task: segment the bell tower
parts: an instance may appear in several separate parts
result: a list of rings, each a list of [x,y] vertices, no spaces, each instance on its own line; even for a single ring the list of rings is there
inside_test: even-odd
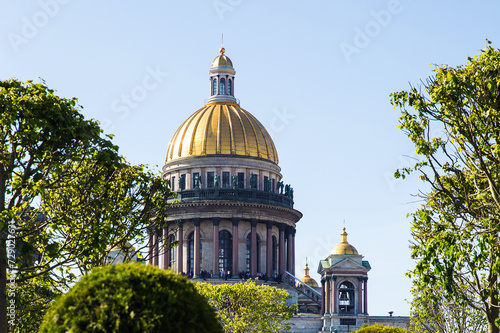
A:
[[[322,305],[321,313],[323,316],[323,330],[335,329],[339,332],[348,331],[359,327],[367,321],[368,314],[367,307],[367,282],[368,278],[367,273],[371,268],[368,261],[363,260],[363,256],[359,254],[355,247],[351,245],[347,242],[347,233],[344,226],[341,236],[341,242],[333,248],[328,257],[324,260],[320,261],[318,272],[321,276],[322,292]]]

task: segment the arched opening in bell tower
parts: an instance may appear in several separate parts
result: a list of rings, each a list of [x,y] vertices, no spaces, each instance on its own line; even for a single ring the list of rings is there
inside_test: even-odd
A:
[[[355,310],[355,289],[352,283],[348,281],[343,281],[339,287],[338,298],[339,314],[354,314]]]

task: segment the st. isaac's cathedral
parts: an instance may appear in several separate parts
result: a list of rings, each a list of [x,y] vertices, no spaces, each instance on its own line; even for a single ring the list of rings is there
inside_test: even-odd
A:
[[[162,175],[177,196],[172,202],[166,227],[153,233],[150,242],[150,264],[174,270],[180,274],[212,283],[236,283],[246,278],[258,278],[258,283],[264,283],[285,289],[292,295],[291,301],[298,304],[299,311],[291,321],[292,332],[346,332],[358,329],[363,323],[405,326],[409,317],[376,317],[368,315],[368,274],[370,265],[347,240],[347,231],[343,230],[340,241],[325,259],[311,265],[317,265],[321,280],[319,285],[309,275],[309,268],[306,264],[303,279],[295,276],[295,248],[296,226],[303,214],[294,208],[294,187],[285,183],[274,143],[264,126],[249,112],[241,108],[235,96],[235,70],[223,47],[209,70],[210,96],[203,107],[188,117],[179,127],[170,140]],[[170,250],[168,245],[174,242],[179,245]],[[160,239],[166,240],[166,244],[161,244]]]

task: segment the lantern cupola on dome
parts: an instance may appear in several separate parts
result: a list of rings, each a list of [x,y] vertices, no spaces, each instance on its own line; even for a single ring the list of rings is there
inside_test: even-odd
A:
[[[219,102],[233,103],[238,104],[238,102],[234,96],[234,86],[235,72],[231,59],[225,55],[225,50],[222,46],[220,50],[220,55],[215,58],[209,71],[210,79],[210,96],[207,101],[208,103]]]

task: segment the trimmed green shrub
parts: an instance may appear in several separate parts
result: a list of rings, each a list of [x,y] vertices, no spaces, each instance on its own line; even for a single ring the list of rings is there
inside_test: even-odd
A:
[[[222,332],[222,328],[216,318],[216,314],[203,297],[195,289],[194,285],[185,278],[168,270],[161,270],[155,267],[134,263],[107,266],[96,269],[73,286],[70,291],[58,299],[47,312],[39,332],[43,333],[74,332],[178,332],[186,333],[197,332]]]
[[[359,330],[352,332],[355,333],[406,333],[409,332],[405,329],[399,327],[391,326],[384,326],[379,324],[371,325],[363,324],[363,325]]]

